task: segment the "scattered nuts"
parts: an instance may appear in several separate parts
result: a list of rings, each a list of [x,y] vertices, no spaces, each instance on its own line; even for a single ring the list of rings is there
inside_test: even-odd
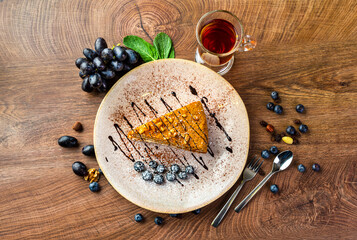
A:
[[[90,183],[94,182],[98,182],[99,180],[100,174],[98,170],[94,168],[90,168],[92,169],[88,169],[88,174],[85,176],[84,177],[85,180],[90,181]]]
[[[72,127],[73,130],[78,131],[82,131],[83,129],[83,127],[81,123],[77,121],[76,123],[75,121],[75,123]]]
[[[185,118],[188,116],[186,114],[182,114],[182,117]]]
[[[294,141],[291,137],[285,136],[281,139],[287,144],[293,144],[293,140]]]
[[[156,124],[157,127],[161,127],[162,126],[162,122],[161,121]]]
[[[200,120],[199,119],[199,117],[195,115],[194,114],[193,119],[196,121]]]
[[[163,128],[162,126],[160,129],[161,132],[164,132],[165,130],[164,126]]]

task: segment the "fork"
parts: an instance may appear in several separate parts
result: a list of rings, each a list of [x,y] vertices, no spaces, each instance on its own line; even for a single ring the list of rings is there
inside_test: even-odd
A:
[[[256,159],[258,158],[255,155],[254,157],[250,162],[245,169],[243,173],[243,180],[221,210],[211,224],[214,227],[218,227],[218,226],[221,222],[228,211],[233,202],[241,189],[246,182],[254,178],[257,173],[262,165],[264,161],[264,159],[260,164],[259,162],[260,158]]]

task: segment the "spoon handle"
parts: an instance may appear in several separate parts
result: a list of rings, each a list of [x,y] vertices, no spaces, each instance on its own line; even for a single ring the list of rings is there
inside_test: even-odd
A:
[[[270,178],[274,173],[275,172],[270,172],[253,190],[239,203],[235,209],[236,212],[240,212],[243,208],[254,196],[260,189]]]

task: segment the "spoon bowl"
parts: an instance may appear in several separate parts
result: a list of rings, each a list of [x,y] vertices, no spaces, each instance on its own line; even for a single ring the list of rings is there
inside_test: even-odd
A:
[[[293,154],[291,151],[287,150],[287,151],[282,152],[276,156],[273,163],[272,172],[276,173],[277,172],[285,170],[291,163],[293,159]]]
[[[238,205],[235,209],[236,212],[240,212],[243,208],[253,197],[261,188],[270,178],[270,177],[276,173],[284,170],[289,167],[293,159],[293,154],[291,151],[287,150],[278,154],[274,160],[271,172],[247,195]]]

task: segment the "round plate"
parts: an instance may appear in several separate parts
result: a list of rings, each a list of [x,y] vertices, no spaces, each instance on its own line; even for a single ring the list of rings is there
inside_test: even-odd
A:
[[[122,77],[111,89],[102,101],[97,114],[94,129],[94,143],[97,160],[105,176],[112,186],[126,199],[139,206],[156,212],[169,213],[183,213],[200,208],[214,201],[230,189],[240,176],[246,162],[249,146],[249,121],[244,103],[233,87],[223,78],[213,71],[195,62],[178,59],[165,59],[151,62],[139,66]],[[205,109],[208,127],[209,144],[214,154],[214,157],[209,154],[192,153],[188,151],[157,144],[147,143],[154,155],[146,148],[143,142],[138,141],[131,144],[125,136],[131,129],[125,118],[135,127],[156,118],[146,102],[157,111],[157,117],[169,112],[159,98],[163,98],[173,109],[177,109],[184,105],[201,100],[202,97],[206,97],[206,103],[211,113],[215,113],[217,119],[227,133],[229,137],[217,125],[216,121]],[[155,160],[160,160],[168,165],[175,161],[182,167],[179,157],[183,163],[193,165],[198,178],[193,175],[189,175],[188,179],[172,182],[166,181],[160,185],[142,180],[142,175],[133,169],[133,163],[127,156],[132,156],[135,160],[150,161],[150,157]],[[192,94],[192,88],[196,89],[197,95]],[[177,100],[171,93],[176,92]],[[150,169],[149,165],[145,164],[146,168]]]

